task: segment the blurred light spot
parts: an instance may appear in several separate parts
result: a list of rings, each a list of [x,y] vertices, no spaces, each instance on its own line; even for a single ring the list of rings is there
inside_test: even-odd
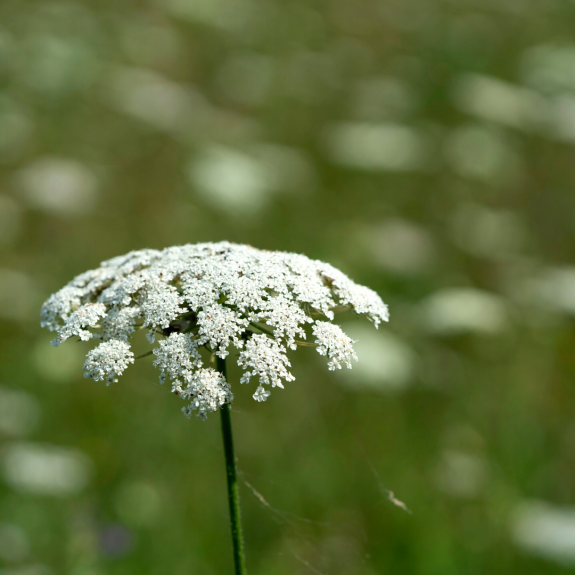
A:
[[[22,80],[33,88],[47,95],[57,96],[61,94],[81,90],[90,86],[100,70],[99,62],[93,50],[88,44],[77,38],[67,38],[60,36],[45,35],[29,38],[26,43],[26,65],[22,67],[21,74]]]
[[[23,108],[13,102],[5,96],[0,96],[0,162],[8,162],[13,160],[18,157],[29,143],[34,128],[33,123]]]
[[[162,3],[169,12],[177,17],[232,31],[240,31],[246,28],[252,17],[255,7],[250,0],[163,0]]]
[[[7,523],[0,523],[0,558],[9,563],[23,561],[29,554],[29,540],[24,530],[15,524]]]
[[[328,156],[335,162],[353,168],[375,171],[407,171],[416,169],[420,166],[424,151],[424,145],[421,137],[413,128],[396,124],[340,123],[327,128],[324,134],[324,142]]]
[[[427,297],[421,304],[422,315],[425,324],[431,331],[442,334],[456,334],[468,332],[489,333],[495,333],[505,328],[507,321],[507,310],[503,299],[491,293],[472,288],[448,288],[439,291]]]
[[[564,268],[548,269],[543,271],[538,277],[527,281],[524,287],[524,291],[527,298],[537,301],[546,307],[557,311],[566,313],[571,315],[575,315],[575,267],[566,267]]]
[[[6,568],[0,568],[0,575],[53,575],[53,571],[49,568],[43,565],[39,564],[30,565]]]
[[[188,130],[207,121],[210,113],[210,106],[202,96],[191,88],[180,85],[154,72],[143,69],[128,69],[119,69],[112,77],[110,85],[111,90],[110,95],[112,104],[121,111],[159,130],[178,135],[187,135]]]
[[[409,385],[414,373],[416,358],[415,354],[411,348],[397,337],[382,328],[376,331],[372,326],[357,322],[346,322],[341,326],[345,333],[355,341],[354,348],[360,361],[352,362],[353,366],[351,370],[345,368],[337,372],[340,380],[346,387],[361,391],[371,390],[385,393],[403,390]]]
[[[522,57],[521,70],[522,80],[531,87],[548,95],[559,94],[566,92],[575,92],[575,46],[571,45],[564,46],[556,45],[539,45],[530,48],[524,52]]]
[[[7,445],[2,454],[1,464],[2,474],[7,484],[18,492],[63,497],[72,496],[82,491],[87,485],[91,472],[91,462],[83,452],[73,448],[67,448],[46,444],[22,443],[15,443]]]
[[[205,201],[233,215],[239,214],[246,215],[257,213],[270,201],[270,196],[276,192],[313,185],[315,174],[311,165],[303,154],[291,148],[269,144],[257,144],[244,152],[221,146],[212,146],[194,157],[188,168],[189,182]]]
[[[527,231],[523,222],[519,215],[513,212],[504,210],[493,210],[479,204],[465,203],[459,206],[451,218],[451,232],[456,245],[462,250],[477,256],[495,260],[508,256],[519,251],[526,242]]]
[[[31,277],[21,272],[14,270],[0,268],[0,318],[9,320],[20,321],[25,321],[37,316],[38,312],[39,298],[39,294],[34,281]]]
[[[452,94],[455,105],[463,111],[483,119],[514,127],[528,129],[539,126],[545,119],[547,114],[545,99],[531,90],[505,82],[497,78],[475,74],[464,74],[457,79],[453,86]]]
[[[472,498],[479,495],[488,477],[488,470],[486,462],[481,458],[464,452],[452,450],[447,450],[442,454],[442,458],[440,462],[437,466],[434,473],[435,481],[438,488],[448,494],[460,498]]]
[[[393,121],[405,117],[417,107],[417,96],[409,85],[400,79],[389,76],[382,76],[361,80],[353,87],[352,108],[354,118],[360,121],[367,122]]]
[[[274,59],[254,52],[234,52],[223,62],[217,72],[216,83],[220,93],[235,102],[250,106],[255,106],[263,104],[270,90],[274,74]]]
[[[121,28],[123,49],[129,59],[139,66],[159,66],[168,65],[175,62],[182,48],[182,43],[176,29],[166,24],[158,25],[142,20],[133,20],[133,14],[129,21],[123,22]]]
[[[526,552],[564,565],[575,566],[575,507],[563,507],[555,506],[543,501],[525,501],[514,512],[511,519],[511,531],[514,542]]]
[[[10,245],[17,239],[20,234],[22,222],[21,213],[22,211],[19,205],[11,198],[4,195],[0,195],[0,245]]]
[[[50,381],[57,383],[66,383],[82,376],[78,369],[83,365],[86,350],[77,345],[59,346],[56,350],[49,345],[50,338],[40,337],[32,349],[31,358],[35,368],[40,375]]]
[[[21,191],[23,197],[31,207],[39,209],[48,213],[70,217],[87,213],[92,210],[96,200],[97,190],[97,180],[93,172],[80,162],[68,159],[52,157],[46,157],[36,161],[19,171],[16,175],[16,181]]]
[[[566,95],[562,95],[552,99],[551,104],[550,116],[551,120],[548,135],[563,140],[575,142],[575,97]]]
[[[309,191],[317,184],[317,174],[311,161],[303,151],[283,145],[264,143],[259,143],[251,146],[247,149],[265,168],[269,184],[269,188],[273,191],[292,191],[296,192]]]
[[[452,131],[446,143],[445,152],[447,158],[456,172],[462,176],[487,181],[504,178],[508,178],[516,176],[519,170],[519,161],[502,136],[498,131],[484,126],[474,125],[457,128]]]
[[[23,436],[34,430],[38,425],[40,418],[40,407],[36,399],[30,394],[24,391],[0,386],[0,433],[12,436]]]
[[[260,162],[246,154],[227,148],[214,146],[195,157],[189,168],[188,174],[192,184],[201,196],[207,201],[217,207],[232,214],[237,213],[247,214],[259,211],[267,202],[267,193],[269,186],[266,169]]]
[[[114,524],[106,527],[100,532],[99,541],[100,548],[104,555],[119,557],[127,555],[133,549],[133,535],[128,529],[120,525]]]
[[[161,510],[161,500],[158,492],[154,486],[144,482],[138,481],[136,482],[126,483],[119,488],[115,496],[115,508],[121,520],[127,524],[139,527],[153,525]]]
[[[396,273],[406,275],[411,275],[423,272],[435,261],[435,250],[432,239],[426,230],[410,222],[399,219],[391,219],[372,229],[366,237],[368,245],[374,259],[379,265]]]

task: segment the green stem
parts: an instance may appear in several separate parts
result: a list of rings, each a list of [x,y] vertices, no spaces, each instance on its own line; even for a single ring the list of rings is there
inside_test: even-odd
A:
[[[240,512],[239,489],[237,478],[235,454],[233,444],[230,410],[229,404],[224,404],[221,408],[221,422],[226,468],[230,518],[233,546],[235,569],[235,575],[244,575],[247,573],[245,565],[245,555],[242,532]],[[225,359],[217,358],[217,370],[226,378],[226,368]]]

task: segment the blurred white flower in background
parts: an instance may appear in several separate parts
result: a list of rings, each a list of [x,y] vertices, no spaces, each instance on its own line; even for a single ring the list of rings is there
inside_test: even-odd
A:
[[[90,87],[99,74],[101,66],[94,49],[89,43],[78,37],[70,37],[54,34],[41,34],[28,37],[24,45],[25,58],[23,66],[19,69],[21,80],[32,88],[45,95],[57,97],[66,93],[84,90]]]
[[[378,225],[374,226],[366,233],[361,234],[365,249],[369,250],[373,262],[384,268],[401,275],[410,276],[425,272],[434,264],[436,257],[436,249],[431,235],[422,227],[412,222],[398,218],[391,218]]]
[[[403,390],[409,386],[414,376],[417,358],[412,348],[398,337],[387,331],[376,331],[358,322],[346,322],[341,325],[346,333],[355,341],[354,348],[359,360],[351,371],[343,370],[337,374],[341,384],[348,388],[360,391],[374,391],[384,393],[391,393]]]
[[[447,450],[442,453],[441,459],[435,468],[434,475],[435,483],[440,490],[454,497],[466,499],[478,496],[481,492],[488,478],[488,466],[486,461],[482,458],[476,455],[456,450]]]
[[[418,98],[412,87],[403,80],[390,76],[378,76],[360,80],[353,86],[352,99],[352,116],[359,121],[369,122],[396,121],[407,116],[418,107]]]
[[[452,87],[452,97],[455,105],[461,110],[482,119],[508,126],[529,130],[540,127],[547,117],[547,104],[545,99],[535,91],[489,76],[468,73],[458,76]]]
[[[533,302],[543,306],[548,309],[564,313],[575,316],[575,267],[565,267],[561,268],[550,268],[542,270],[537,276],[527,279],[520,288],[521,294],[528,302]]]
[[[575,566],[575,507],[561,507],[542,501],[532,500],[534,501],[524,501],[512,514],[510,523],[511,535],[516,545],[526,552],[563,565]]]
[[[156,0],[161,5],[172,15],[180,18],[231,31],[240,31],[247,26],[254,15],[255,7],[254,3],[250,0]]]
[[[242,151],[227,147],[214,145],[205,149],[193,157],[188,167],[188,179],[194,190],[208,203],[233,215],[240,213],[244,215],[254,214],[262,210],[270,201],[273,195],[282,191],[298,191],[311,188],[315,181],[315,173],[313,167],[304,154],[292,148],[271,144],[260,143]]]
[[[36,283],[32,277],[22,272],[10,269],[0,268],[0,319],[19,321],[25,321],[37,315],[37,309],[39,294]]]
[[[0,434],[12,436],[23,436],[28,434],[36,428],[40,419],[40,407],[38,402],[33,395],[21,390],[0,386]]]
[[[65,384],[81,377],[78,371],[78,365],[84,361],[85,355],[84,351],[78,346],[61,346],[55,354],[49,343],[53,338],[39,337],[31,351],[30,358],[35,369],[40,376],[56,384]]]
[[[22,224],[22,210],[19,204],[11,198],[5,195],[0,195],[0,245],[5,246],[12,244],[20,235]]]
[[[85,214],[91,211],[95,204],[97,197],[98,180],[93,172],[85,165],[75,160],[55,157],[46,157],[36,160],[16,173],[15,180],[23,198],[30,206],[48,213],[69,217]]]
[[[18,492],[61,497],[69,497],[80,493],[87,485],[91,475],[92,464],[89,458],[80,450],[73,448],[67,448],[53,445],[18,442],[6,445],[2,452],[0,463],[3,478],[8,485]]]
[[[569,92],[575,93],[575,45],[560,45],[542,44],[531,47],[523,53],[521,61],[521,76],[524,83],[533,88],[547,95],[554,95]]]
[[[510,180],[516,179],[520,172],[521,163],[519,155],[512,149],[501,131],[487,125],[472,124],[459,127],[452,131],[447,139],[444,152],[454,171],[464,177],[485,181]]]
[[[522,58],[521,71],[523,81],[531,87],[548,96],[549,110],[548,135],[571,142],[575,141],[575,45],[549,45],[544,44],[532,47],[525,51]]]
[[[211,110],[210,106],[203,96],[188,86],[181,85],[151,70],[135,68],[117,68],[111,77],[109,84],[109,100],[116,109],[159,130],[178,136],[189,136],[188,131],[201,126],[208,120]]]
[[[426,148],[423,138],[415,129],[405,125],[389,123],[363,123],[343,122],[328,126],[323,135],[323,144],[329,158],[336,163],[347,167],[371,171],[409,171],[419,169],[424,159]]]
[[[421,318],[426,328],[433,332],[440,334],[458,334],[470,332],[493,334],[501,331],[506,327],[508,320],[507,306],[504,299],[494,294],[474,288],[445,288],[434,293],[423,300],[420,305]]]

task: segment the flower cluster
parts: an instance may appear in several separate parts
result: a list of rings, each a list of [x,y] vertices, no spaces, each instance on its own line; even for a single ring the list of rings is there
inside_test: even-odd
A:
[[[52,344],[56,346],[75,335],[84,340],[95,338],[103,341],[88,354],[84,367],[86,377],[114,382],[134,359],[129,341],[136,330],[146,329],[149,343],[154,344],[156,336],[162,337],[152,352],[156,357],[154,364],[161,372],[160,381],[170,378],[173,392],[192,403],[183,410],[188,415],[195,409],[202,418],[233,400],[229,384],[221,373],[203,364],[202,353],[225,358],[230,352],[230,345],[240,350],[236,363],[245,370],[240,382],[247,383],[253,376],[260,380],[253,398],[264,402],[270,394],[264,386],[283,387],[282,381],[293,381],[286,350],[302,345],[315,346],[319,353],[328,357],[330,370],[351,366],[351,359],[356,359],[351,340],[333,321],[335,311],[350,309],[369,318],[377,326],[388,319],[387,307],[373,290],[356,284],[341,272],[328,264],[293,253],[261,251],[249,246],[221,242],[171,247],[162,251],[141,250],[103,262],[99,268],[81,274],[47,300],[41,310],[41,325],[58,333]],[[315,338],[315,343],[304,343],[308,324]]]

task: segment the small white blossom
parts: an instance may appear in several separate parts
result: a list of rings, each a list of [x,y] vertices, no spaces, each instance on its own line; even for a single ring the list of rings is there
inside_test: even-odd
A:
[[[190,380],[185,388],[176,390],[179,396],[185,399],[191,399],[191,403],[182,409],[183,413],[189,418],[193,410],[198,410],[198,416],[205,420],[208,413],[217,411],[220,407],[226,403],[231,403],[234,398],[229,385],[223,375],[212,368],[198,370]]]
[[[244,350],[240,354],[237,364],[245,369],[252,368],[252,371],[246,371],[242,376],[240,382],[245,383],[249,382],[250,378],[254,376],[259,376],[261,383],[270,384],[274,387],[284,388],[281,381],[282,378],[288,381],[292,381],[296,378],[285,368],[292,367],[285,353],[285,348],[280,345],[277,341],[265,335],[255,334],[248,341]]]
[[[168,376],[176,387],[180,387],[189,383],[192,379],[195,370],[203,366],[201,357],[197,348],[198,342],[192,338],[191,334],[172,333],[166,340],[161,341],[158,347],[153,350],[154,355],[158,358],[154,361],[154,366],[159,368],[163,376]]]
[[[270,391],[266,390],[260,385],[256,390],[256,391],[253,395],[254,399],[259,402],[266,401],[269,396],[270,396]]]
[[[217,355],[224,359],[228,354],[227,349],[231,340],[239,348],[243,347],[243,341],[238,338],[245,330],[249,323],[247,319],[243,318],[240,314],[227,307],[214,305],[209,307],[204,311],[199,312],[197,318],[201,343],[208,343],[212,349],[218,349]]]
[[[83,377],[91,378],[95,381],[106,380],[107,386],[112,382],[117,382],[119,377],[128,366],[128,364],[134,363],[134,355],[131,351],[128,343],[118,340],[110,340],[102,343],[88,353],[84,368],[85,372]]]
[[[93,337],[93,333],[83,328],[95,326],[102,317],[106,316],[106,308],[103,304],[97,303],[89,303],[84,305],[70,315],[67,319],[65,325],[58,330],[59,336],[51,342],[52,346],[56,347],[61,343],[75,335],[79,336],[82,341],[87,341]]]
[[[127,340],[130,334],[134,332],[136,319],[142,315],[143,313],[140,307],[136,306],[135,307],[111,308],[102,323],[103,328],[102,335],[102,339],[107,340],[113,338]]]
[[[329,358],[328,366],[330,370],[341,369],[341,363],[345,364],[348,368],[352,368],[351,359],[357,360],[357,356],[354,351],[353,346],[353,341],[343,332],[339,326],[328,322],[319,321],[313,326],[312,331],[317,338],[314,342],[318,344],[317,350],[320,355],[327,355]]]
[[[253,376],[260,380],[253,398],[264,402],[270,394],[263,386],[283,387],[283,381],[293,381],[287,351],[296,348],[304,339],[311,323],[318,352],[329,357],[329,369],[336,369],[356,358],[349,338],[332,322],[335,311],[350,309],[369,318],[377,326],[388,319],[387,307],[373,290],[356,284],[340,271],[325,263],[296,254],[258,250],[249,246],[221,242],[170,247],[162,251],[140,250],[103,262],[99,268],[81,274],[44,303],[41,313],[41,325],[58,333],[54,346],[75,335],[84,340],[98,338],[104,341],[89,353],[85,366],[87,376],[113,382],[134,359],[128,343],[138,329],[148,328],[147,339],[154,346],[155,364],[161,372],[160,380],[171,379],[174,393],[193,400],[185,410],[188,415],[194,409],[202,416],[233,400],[229,385],[214,368],[204,368],[201,353],[227,357],[231,344],[240,351],[236,363],[245,370],[240,382],[247,383]]]

